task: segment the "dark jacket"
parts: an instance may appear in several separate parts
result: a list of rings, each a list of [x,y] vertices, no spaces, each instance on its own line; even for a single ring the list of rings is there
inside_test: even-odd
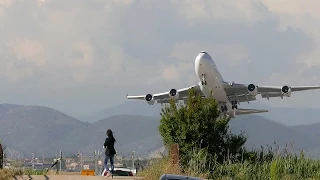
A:
[[[104,148],[106,148],[105,153],[105,155],[109,156],[112,155],[116,154],[115,147],[114,149],[115,140],[111,138],[107,137],[105,140],[104,144]]]

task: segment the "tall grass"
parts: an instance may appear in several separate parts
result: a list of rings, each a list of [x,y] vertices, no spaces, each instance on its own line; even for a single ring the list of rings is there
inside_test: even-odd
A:
[[[206,152],[204,151],[198,151],[194,149],[194,150],[190,152],[190,156],[192,157],[188,163],[188,165],[186,169],[182,170],[181,167],[173,166],[169,157],[170,156],[164,156],[161,158],[155,159],[151,161],[151,165],[150,165],[140,172],[138,172],[137,176],[143,177],[144,179],[151,180],[159,180],[160,177],[164,174],[176,174],[181,175],[194,176],[202,178],[207,178],[209,174],[208,168],[207,168],[206,164],[208,156]]]
[[[48,173],[47,174],[45,170],[39,170],[27,169],[23,170],[23,168],[7,168],[9,169],[4,169],[0,170],[0,180],[11,180],[14,176],[31,175],[42,175],[49,174],[47,175],[54,174],[51,171]]]
[[[25,170],[24,170],[23,174],[26,175],[45,175],[46,174],[46,170],[41,170],[31,169],[27,169]]]
[[[226,160],[222,163],[218,163],[215,158],[210,156],[203,150],[192,150],[189,155],[190,159],[183,171],[179,171],[179,168],[175,168],[171,166],[170,158],[166,157],[159,159],[140,173],[138,175],[151,180],[159,179],[161,175],[167,173],[180,174],[197,177],[205,179],[215,179],[220,180],[235,179],[240,180],[257,179],[280,180],[284,179],[288,180],[293,179],[293,180],[300,179],[320,179],[320,160],[313,159],[306,157],[302,151],[298,154],[291,152],[290,154],[287,150],[281,151],[276,148],[274,149],[271,148],[264,150],[249,152],[249,156],[244,157],[239,161],[234,161]]]
[[[226,163],[220,164],[216,166],[213,172],[210,176],[210,178],[215,179],[223,178],[242,179],[269,179],[273,180],[284,179],[320,179],[320,161],[306,158],[302,155],[294,155],[280,156],[274,157],[271,161],[261,162],[255,162],[245,161],[241,163]]]
[[[151,164],[142,171],[137,173],[137,176],[143,177],[144,179],[151,180],[159,180],[160,177],[165,173],[178,174],[182,174],[179,169],[180,168],[172,166],[171,162],[169,157],[165,156],[161,157],[163,158],[159,158],[151,160]]]
[[[7,180],[11,179],[10,180],[15,176],[19,176],[23,175],[23,173],[22,169],[0,169],[0,179],[3,180]]]

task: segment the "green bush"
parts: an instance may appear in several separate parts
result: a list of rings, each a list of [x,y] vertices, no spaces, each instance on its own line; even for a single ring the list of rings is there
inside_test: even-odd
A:
[[[25,170],[24,171],[24,175],[45,175],[46,170],[37,170],[31,169],[27,169]]]
[[[236,135],[230,133],[228,124],[231,118],[224,116],[220,113],[218,104],[213,97],[203,98],[192,89],[189,90],[188,99],[186,105],[178,106],[172,98],[169,106],[165,106],[162,110],[159,131],[163,139],[165,145],[168,149],[174,143],[179,143],[181,163],[183,168],[187,167],[187,162],[190,158],[190,152],[195,147],[206,150],[210,156],[215,156],[217,161],[221,163],[226,159],[233,160],[239,159],[241,157],[242,147],[246,141],[246,137],[242,134]],[[211,158],[208,158],[209,161]]]

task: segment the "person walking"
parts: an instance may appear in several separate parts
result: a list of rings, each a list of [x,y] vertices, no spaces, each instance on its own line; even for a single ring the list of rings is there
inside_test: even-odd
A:
[[[105,148],[104,168],[107,173],[106,177],[112,176],[113,178],[114,166],[114,156],[116,153],[116,149],[115,151],[114,145],[116,141],[113,135],[113,133],[111,129],[108,129],[106,133],[107,137],[105,140],[103,147],[104,148]],[[110,161],[110,168],[108,166],[108,161]],[[111,170],[109,169],[111,168]]]

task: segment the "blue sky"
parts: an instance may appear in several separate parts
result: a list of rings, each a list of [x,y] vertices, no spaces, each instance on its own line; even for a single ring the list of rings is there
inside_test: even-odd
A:
[[[320,12],[314,7],[319,7],[320,2],[306,1],[301,5],[299,0],[265,1],[197,0],[191,1],[157,0],[67,0],[0,0],[0,71],[1,103],[25,104],[48,106],[72,115],[77,116],[126,102],[125,94],[141,94],[166,91],[172,88],[180,88],[198,83],[194,70],[194,60],[199,51],[204,50],[213,57],[225,80],[241,83],[255,83],[261,85],[320,85],[320,73],[319,24]],[[280,100],[260,101],[273,106],[291,106],[320,108],[320,91],[293,94],[290,99]]]

